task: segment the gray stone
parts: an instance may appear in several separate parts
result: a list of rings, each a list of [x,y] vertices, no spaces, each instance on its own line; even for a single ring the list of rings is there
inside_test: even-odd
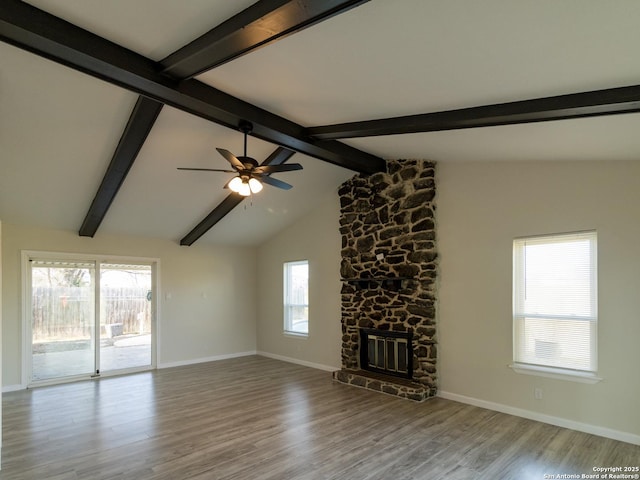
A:
[[[370,207],[370,205],[369,200],[365,199],[359,199],[355,201],[354,201],[352,205],[353,210],[356,212],[365,212],[369,211]]]
[[[395,224],[400,225],[405,225],[410,223],[410,213],[407,211],[399,211],[393,215],[392,220]]]
[[[394,269],[397,273],[399,277],[404,277],[411,278],[415,276],[419,273],[419,267],[415,265],[411,264],[402,264],[394,267]]]
[[[384,229],[379,232],[379,239],[384,240],[396,237],[400,235],[405,232],[405,227],[401,226],[394,226],[392,227],[388,227]]]
[[[367,237],[359,238],[356,242],[356,248],[358,252],[368,252],[372,250],[374,245],[375,240],[373,236],[365,236]]]
[[[352,385],[361,387],[365,387],[366,385],[366,379],[362,377],[358,376],[351,376],[349,383]]]
[[[387,168],[388,174],[393,174],[400,170],[402,166],[399,161],[392,160],[387,162]]]
[[[343,279],[350,279],[356,277],[356,273],[351,264],[349,257],[345,256],[341,262],[340,274]],[[344,291],[344,285],[342,293],[349,293],[346,291]]]
[[[387,184],[388,186],[387,179],[388,175],[387,174],[382,172],[372,174],[369,178],[369,182],[371,185],[378,186],[382,184]]]
[[[417,263],[429,263],[434,261],[437,257],[437,253],[432,251],[416,251],[409,253],[407,257],[410,262]]]
[[[433,179],[434,178],[428,177],[426,178],[420,178],[414,181],[413,184],[415,190],[432,189],[436,188],[435,187],[435,183]]]
[[[354,257],[358,255],[358,251],[354,248],[350,247],[347,247],[342,249],[341,253],[342,257],[346,259],[347,258]],[[348,276],[343,274],[343,278],[348,278]]]
[[[407,209],[412,209],[416,207],[423,206],[434,199],[435,193],[433,190],[423,190],[415,193],[407,197],[403,202],[402,208]]]
[[[373,321],[369,318],[361,318],[358,322],[358,326],[361,328],[373,328]]]
[[[387,200],[382,196],[378,194],[375,195],[370,198],[370,207],[376,209],[381,207],[387,204]]]
[[[387,224],[389,221],[389,210],[386,204],[381,206],[378,209],[378,215],[380,224],[383,225]]]
[[[407,306],[407,310],[412,314],[414,315],[418,315],[424,317],[428,317],[432,312],[433,314],[433,308],[426,307],[418,305],[413,304]]]
[[[413,225],[411,229],[412,232],[419,232],[429,230],[433,230],[434,228],[434,224],[433,220],[429,219],[425,219]]]
[[[426,218],[433,218],[434,214],[431,208],[423,206],[415,209],[411,213],[411,223],[415,223]]]
[[[389,384],[386,384],[382,386],[382,391],[385,393],[393,395],[397,395],[398,393],[398,388],[394,386]]]
[[[389,198],[396,200],[405,197],[406,193],[406,189],[404,184],[399,184],[401,185],[396,185],[386,190],[386,193]]]
[[[376,225],[380,224],[378,214],[376,211],[372,211],[364,216],[363,221],[364,225]]]
[[[404,255],[387,255],[385,259],[388,264],[397,264],[401,263],[406,262],[406,256]]]
[[[405,168],[399,171],[399,174],[402,180],[410,180],[414,178],[415,178],[418,173],[417,169],[415,167],[411,166],[412,167]]]
[[[433,241],[435,238],[435,233],[432,231],[425,231],[421,232],[413,233],[410,235],[410,239],[417,242],[422,241]]]
[[[371,194],[371,190],[369,188],[359,187],[355,188],[353,194],[354,198],[359,199],[364,198],[362,199],[366,199],[370,198]]]
[[[352,205],[353,203],[353,198],[349,196],[343,196],[341,197],[340,198],[340,205],[342,209],[346,209]]]
[[[382,386],[381,382],[373,380],[368,383],[367,388],[377,391],[381,391]]]

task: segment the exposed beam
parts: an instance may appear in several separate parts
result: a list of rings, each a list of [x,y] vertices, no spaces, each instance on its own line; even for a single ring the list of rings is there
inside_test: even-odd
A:
[[[305,28],[367,2],[369,0],[261,0],[221,24],[167,57],[160,62],[164,67],[164,72],[176,78],[187,79],[297,32]]]
[[[162,104],[144,97],[139,97],[106,172],[96,195],[93,200],[79,232],[80,236],[93,237],[102,221],[135,160],[163,106]]]
[[[369,0],[306,0],[261,0],[172,54],[160,62],[166,73],[178,80],[184,80],[196,74],[214,67],[278,40],[320,21],[347,10]],[[163,104],[141,96],[128,122],[135,127],[125,129],[112,161],[116,166],[107,170],[93,202],[83,222],[79,235],[93,237],[106,214],[136,157],[145,138],[155,122],[157,115],[149,115],[147,111],[155,107],[159,112]],[[145,136],[141,138],[137,133],[146,130]],[[146,108],[137,108],[142,101]]]
[[[180,245],[186,246],[190,246],[203,235],[246,198],[236,193],[231,193],[206,217],[190,232],[180,241]],[[260,165],[279,165],[287,161],[295,152],[279,147]]]
[[[427,132],[528,123],[640,112],[640,85],[631,86],[549,97],[432,113],[314,127],[307,129],[306,134],[316,139],[323,140]]]
[[[349,146],[331,141],[316,141],[305,137],[305,128],[293,122],[195,80],[187,80],[178,84],[176,80],[161,72],[162,65],[25,3],[15,0],[4,0],[0,12],[0,39],[14,45],[142,95],[230,128],[237,128],[241,120],[250,121],[254,126],[252,136],[360,173],[372,173],[385,170],[385,162],[380,158]]]

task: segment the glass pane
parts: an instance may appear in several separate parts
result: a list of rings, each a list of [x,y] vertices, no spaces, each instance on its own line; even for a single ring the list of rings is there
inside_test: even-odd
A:
[[[392,371],[396,371],[395,358],[395,354],[396,344],[393,339],[387,339],[386,343],[387,349],[387,369]]]
[[[399,341],[398,344],[398,371],[406,373],[408,371],[407,362],[407,345],[406,341]]]
[[[65,264],[61,263],[33,262],[31,270],[32,288],[32,381],[39,381],[75,375],[93,374],[95,361],[94,271],[93,266]]]
[[[370,366],[375,366],[375,337],[373,338],[369,337],[368,342],[368,362]]]
[[[385,368],[385,342],[384,338],[381,338],[377,340],[377,358],[376,367],[383,369]]]
[[[101,268],[100,285],[100,328],[101,332],[100,351],[100,372],[151,365],[152,286],[150,265],[121,265],[103,264]]]
[[[524,312],[529,314],[578,316],[589,317],[594,315],[592,298],[593,288],[593,268],[591,264],[592,254],[592,243],[588,238],[570,241],[557,241],[544,244],[536,243],[530,245],[526,243],[524,253],[525,295]]]
[[[592,355],[591,346],[595,337],[595,329],[596,323],[582,320],[565,320],[530,318],[525,317],[516,321],[516,326],[519,340],[517,361],[531,364],[585,370],[595,370],[595,359]]]
[[[284,310],[285,316],[284,331],[303,334],[308,334],[309,330],[308,321],[308,262],[305,261],[301,262],[289,262],[284,264]]]

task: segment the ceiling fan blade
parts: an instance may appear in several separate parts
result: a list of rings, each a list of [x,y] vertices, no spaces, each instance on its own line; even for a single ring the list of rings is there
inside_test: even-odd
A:
[[[253,168],[253,172],[260,174],[267,174],[281,172],[293,171],[298,170],[302,170],[302,165],[295,163],[293,164],[269,165],[263,166],[259,166],[254,169]]]
[[[193,168],[181,167],[177,167],[178,170],[197,171],[204,171],[219,172],[232,173],[236,173],[236,171],[234,170],[217,169],[203,168]]]
[[[236,170],[243,170],[245,167],[243,163],[238,160],[238,158],[230,152],[228,150],[220,148],[216,148],[216,149]]]
[[[272,177],[264,176],[260,176],[259,181],[281,189],[288,190],[292,188],[292,185]]]

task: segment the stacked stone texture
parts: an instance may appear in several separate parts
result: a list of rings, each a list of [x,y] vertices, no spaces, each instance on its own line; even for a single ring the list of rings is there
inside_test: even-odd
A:
[[[395,160],[388,162],[388,171],[367,176],[357,175],[343,184],[339,191],[341,205],[340,230],[342,237],[342,251],[341,276],[345,279],[378,279],[400,277],[407,279],[393,285],[376,282],[369,284],[343,280],[341,300],[342,320],[342,367],[349,371],[358,370],[359,327],[375,328],[383,330],[406,331],[410,328],[414,331],[413,381],[424,386],[425,398],[436,394],[436,363],[437,355],[435,322],[437,258],[435,230],[435,163],[419,160]]]

